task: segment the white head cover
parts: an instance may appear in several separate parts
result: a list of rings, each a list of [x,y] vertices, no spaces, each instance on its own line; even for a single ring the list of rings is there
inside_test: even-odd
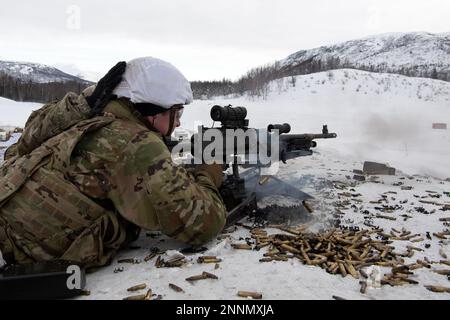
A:
[[[151,57],[144,57],[131,60],[127,64],[126,69],[121,82],[112,93],[120,97],[127,97],[134,103],[151,103],[167,109],[177,104],[190,104],[193,100],[193,96],[190,84],[180,71],[171,64],[162,60]]]

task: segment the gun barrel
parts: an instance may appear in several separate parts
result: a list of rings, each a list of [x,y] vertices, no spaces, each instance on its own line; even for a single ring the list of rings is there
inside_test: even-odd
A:
[[[326,134],[294,134],[284,135],[280,135],[280,139],[283,140],[294,140],[298,139],[305,140],[324,139],[338,138],[336,133],[328,133]]]

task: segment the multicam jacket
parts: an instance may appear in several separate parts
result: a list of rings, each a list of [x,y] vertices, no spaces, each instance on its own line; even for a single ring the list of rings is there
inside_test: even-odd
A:
[[[12,252],[17,263],[57,259],[76,261],[89,266],[96,266],[108,263],[136,226],[150,230],[160,230],[169,236],[192,245],[205,243],[221,231],[225,223],[226,210],[219,193],[207,172],[199,171],[190,174],[182,167],[174,164],[161,136],[151,131],[137,119],[123,102],[115,100],[109,103],[105,109],[108,115],[85,120],[49,140],[26,156],[11,158],[0,167],[0,202],[0,239],[3,232],[3,251]]]

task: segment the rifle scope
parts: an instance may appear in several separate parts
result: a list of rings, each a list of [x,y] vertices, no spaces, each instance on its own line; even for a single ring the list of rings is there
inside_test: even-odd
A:
[[[213,106],[210,113],[212,120],[221,122],[234,121],[244,121],[247,115],[247,111],[245,107],[236,107],[226,106],[222,107],[218,105],[214,105],[216,106]]]
[[[287,123],[283,123],[285,124],[272,124],[268,125],[267,131],[270,132],[271,132],[274,130],[279,130],[279,134],[286,134],[290,132],[291,128],[291,126]]]

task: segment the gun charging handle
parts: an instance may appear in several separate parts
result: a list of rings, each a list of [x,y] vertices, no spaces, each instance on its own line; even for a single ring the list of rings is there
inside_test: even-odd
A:
[[[268,132],[272,132],[274,130],[279,130],[279,134],[286,134],[290,132],[291,128],[291,126],[287,123],[283,123],[285,124],[269,124],[267,128]]]

